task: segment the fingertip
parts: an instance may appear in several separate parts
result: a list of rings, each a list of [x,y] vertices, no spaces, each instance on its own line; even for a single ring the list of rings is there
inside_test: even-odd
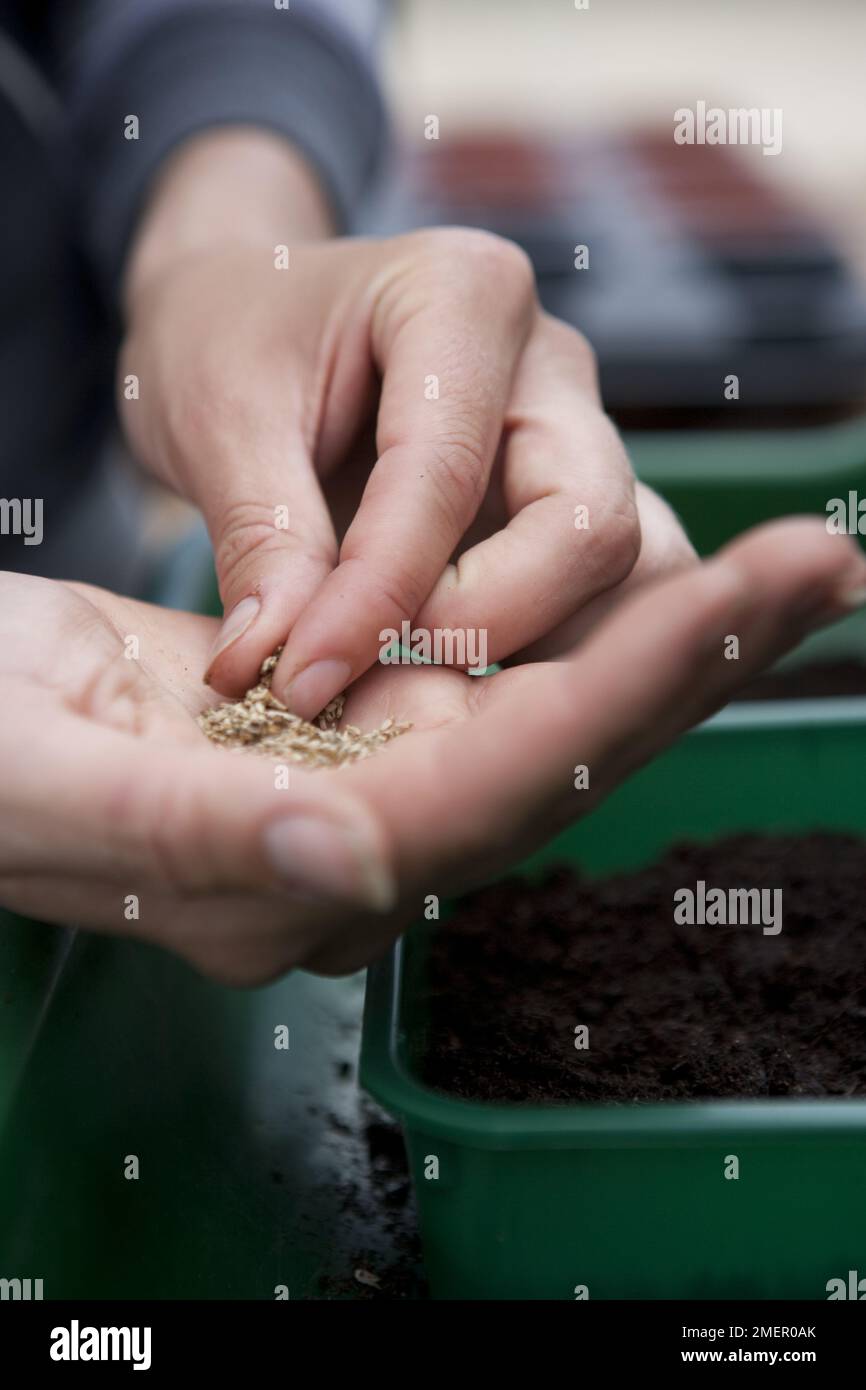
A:
[[[225,651],[211,661],[203,675],[203,683],[221,695],[234,696],[242,694],[252,685],[266,655],[260,642],[239,642],[236,647]]]
[[[264,611],[230,642],[220,645],[219,634],[203,675],[203,682],[219,693],[231,697],[241,695],[257,682],[262,665],[287,639],[287,618],[278,611]]]
[[[857,606],[859,593],[866,584],[866,559],[856,537],[830,531],[826,521],[816,516],[797,516],[777,519],[738,536],[719,552],[716,559],[745,561],[749,571],[755,567],[776,569],[793,602],[802,597],[820,603],[822,596],[828,601]]]
[[[313,720],[333,698],[343,692],[352,679],[352,669],[348,661],[337,659],[325,659],[314,661],[284,683],[281,691],[277,689],[278,698],[282,699],[291,712],[304,719]]]

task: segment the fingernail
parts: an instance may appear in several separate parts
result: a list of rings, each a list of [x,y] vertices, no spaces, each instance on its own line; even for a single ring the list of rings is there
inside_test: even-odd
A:
[[[861,586],[853,588],[839,595],[838,602],[848,608],[855,609],[866,605],[866,586]]]
[[[260,600],[254,596],[248,596],[239,602],[225,618],[210,652],[205,681],[218,657],[247,630],[258,614],[261,607]]]
[[[290,684],[283,698],[290,711],[303,719],[313,719],[324,709],[328,702],[345,689],[351,679],[351,668],[347,662],[339,660],[322,660],[311,664],[299,673]]]
[[[327,818],[297,814],[272,822],[264,830],[264,848],[269,861],[287,889],[314,900],[342,899],[383,913],[393,907],[397,894],[393,875],[381,858],[368,833],[362,826],[339,825]]]

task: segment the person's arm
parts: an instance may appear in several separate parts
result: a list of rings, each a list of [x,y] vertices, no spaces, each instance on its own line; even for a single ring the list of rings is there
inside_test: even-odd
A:
[[[271,248],[286,241],[307,243],[331,237],[336,231],[334,212],[310,163],[293,145],[270,130],[252,127],[219,127],[190,138],[167,158],[140,218],[125,261],[120,297],[128,320],[150,284],[189,257],[202,258],[225,247]]]
[[[250,126],[283,137],[309,165],[336,226],[345,227],[378,162],[385,139],[385,117],[374,73],[374,56],[379,7],[373,0],[292,0],[289,8],[277,8],[271,0],[80,0],[51,7],[51,67],[67,108],[73,140],[81,155],[83,233],[108,291],[119,284],[131,239],[155,180],[176,148],[193,136],[225,126]]]

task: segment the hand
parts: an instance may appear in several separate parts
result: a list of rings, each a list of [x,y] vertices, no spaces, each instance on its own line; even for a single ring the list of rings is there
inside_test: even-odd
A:
[[[317,772],[291,767],[289,790],[276,790],[271,761],[215,748],[204,741],[192,717],[213,698],[197,675],[217,621],[161,610],[86,588],[10,574],[0,577],[0,764],[5,772],[0,788],[0,902],[32,917],[143,937],[177,952],[213,978],[236,984],[262,983],[298,965],[328,973],[352,971],[380,954],[431,893],[447,896],[512,863],[568,822],[587,813],[629,772],[727,699],[734,689],[810,631],[866,599],[866,562],[848,538],[829,536],[820,521],[774,522],[740,539],[698,569],[649,585],[614,609],[568,661],[522,665],[485,679],[433,667],[378,667],[352,687],[345,718],[368,729],[389,715],[412,720],[415,728],[361,764]],[[575,765],[589,767],[590,789],[574,790]],[[725,638],[739,636],[740,660],[725,660]],[[124,638],[138,639],[139,661],[126,659]],[[139,900],[138,918],[124,915],[130,894]]]
[[[120,374],[140,377],[140,399],[120,402],[134,450],[152,470],[202,508],[212,537],[226,622],[207,661],[211,685],[234,695],[250,686],[263,659],[285,641],[273,688],[296,712],[308,718],[376,662],[387,630],[454,630],[484,635],[488,662],[501,661],[542,640],[544,653],[562,649],[565,624],[585,630],[616,586],[693,562],[693,553],[668,508],[635,482],[618,434],[601,409],[592,351],[578,333],[544,314],[538,306],[530,263],[517,246],[485,233],[451,228],[382,240],[311,240],[328,234],[324,213],[307,218],[290,250],[289,269],[275,268],[274,247],[289,242],[297,200],[273,191],[297,186],[297,158],[273,137],[235,132],[194,141],[160,186],[132,254],[127,294],[129,329]]]

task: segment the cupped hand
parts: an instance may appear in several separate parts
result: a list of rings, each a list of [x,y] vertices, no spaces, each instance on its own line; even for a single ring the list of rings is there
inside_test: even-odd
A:
[[[0,762],[4,773],[0,789],[0,903],[40,919],[135,935],[170,948],[216,979],[239,984],[262,983],[298,965],[329,973],[351,971],[376,957],[433,894],[446,895],[486,878],[592,809],[625,775],[727,699],[734,689],[810,631],[866,599],[866,561],[846,538],[829,536],[818,521],[787,521],[748,533],[697,569],[650,584],[614,608],[567,660],[522,664],[487,678],[435,667],[378,666],[353,687],[344,718],[367,729],[389,715],[413,721],[413,729],[362,763],[320,772],[291,766],[286,788],[270,760],[214,747],[203,739],[193,716],[215,698],[200,682],[201,666],[217,621],[155,608],[82,587],[9,574],[0,578]],[[575,789],[574,768],[588,768],[589,788]],[[726,659],[731,633],[739,636],[739,661]]]

